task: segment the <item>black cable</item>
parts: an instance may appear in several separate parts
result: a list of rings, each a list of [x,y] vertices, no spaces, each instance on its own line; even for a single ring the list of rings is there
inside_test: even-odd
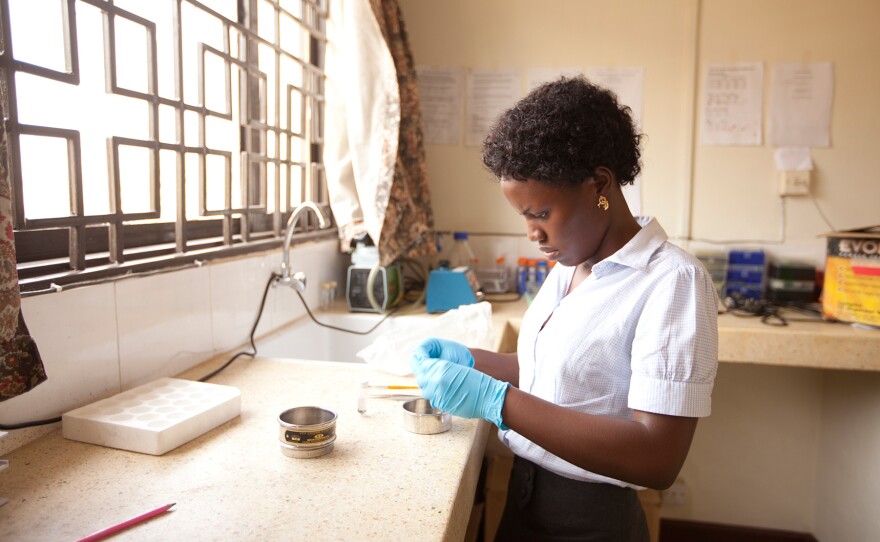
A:
[[[207,375],[198,380],[204,382],[215,376],[226,368],[239,357],[245,355],[253,358],[257,352],[257,348],[254,339],[255,332],[263,312],[269,288],[280,276],[274,272],[268,281],[262,297],[258,314],[250,332],[249,341],[253,352],[244,351],[238,352],[223,365]],[[321,326],[348,333],[365,335],[370,333],[386,320],[397,308],[386,314],[383,318],[367,331],[361,331],[351,330],[323,323],[316,319],[305,300],[298,290],[294,289],[310,318],[317,324]]]
[[[770,301],[748,298],[741,296],[730,296],[725,298],[724,303],[731,315],[739,317],[758,317],[764,324],[773,326],[782,327],[788,326],[788,322],[814,322],[835,324],[839,321],[828,320],[822,319],[820,311],[803,305],[790,304],[780,305]],[[796,318],[782,315],[782,309],[812,315],[812,318]]]
[[[295,290],[308,314],[312,321],[313,321],[320,326],[339,331],[353,334],[366,335],[372,332],[403,305],[397,305],[384,315],[385,316],[369,329],[365,331],[350,330],[321,322],[316,319],[299,291]]]
[[[63,419],[59,416],[54,418],[25,422],[18,423],[14,424],[0,424],[0,430],[6,431],[26,428],[33,427],[55,423],[59,422]]]
[[[249,352],[245,350],[239,352],[232,356],[225,364],[208,374],[199,379],[200,382],[205,382],[225,369],[238,358],[242,356],[247,356],[252,357],[256,356],[257,350],[254,338],[255,333],[263,312],[269,289],[274,282],[281,276],[276,273],[272,273],[269,278],[264,289],[257,316],[250,331],[249,340],[253,352]]]

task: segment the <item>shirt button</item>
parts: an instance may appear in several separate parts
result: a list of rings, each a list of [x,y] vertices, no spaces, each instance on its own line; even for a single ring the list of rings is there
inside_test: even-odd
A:
[[[529,472],[525,472],[525,473],[524,477],[526,481],[529,481],[531,477]]]

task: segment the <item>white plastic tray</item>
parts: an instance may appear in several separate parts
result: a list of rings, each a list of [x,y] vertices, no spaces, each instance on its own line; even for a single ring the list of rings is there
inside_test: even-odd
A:
[[[63,414],[62,419],[62,434],[67,439],[154,455],[161,455],[240,415],[240,390],[234,387],[172,378],[162,378]]]

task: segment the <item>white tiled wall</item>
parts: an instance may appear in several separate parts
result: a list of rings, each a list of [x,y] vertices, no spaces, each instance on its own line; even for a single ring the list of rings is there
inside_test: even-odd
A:
[[[271,251],[183,270],[126,279],[22,299],[22,310],[31,335],[36,339],[49,379],[26,394],[0,403],[0,423],[14,423],[49,418],[162,376],[172,376],[220,353],[245,347],[266,284],[271,274],[280,270],[281,250]],[[311,307],[318,307],[320,283],[329,280],[341,281],[349,258],[338,252],[338,240],[327,240],[299,245],[290,250],[293,269],[306,271],[308,282],[305,296]],[[289,287],[270,288],[257,336],[305,314],[302,304]]]
[[[210,270],[204,267],[115,282],[120,379],[122,388],[127,389],[150,381],[159,377],[177,374],[202,361],[213,352]]]
[[[240,345],[244,342],[257,314],[266,283],[272,272],[277,272],[280,258],[274,253],[210,265],[208,269],[210,273],[210,303],[212,310],[212,327],[213,349],[217,351],[227,351]],[[272,329],[271,320],[264,311],[256,331],[257,336],[264,334]],[[301,257],[294,263],[302,263]],[[270,295],[267,303],[274,297]]]
[[[114,283],[97,285],[22,299],[22,308],[29,331],[36,341],[49,379],[29,392],[0,404],[0,422],[11,423],[54,417],[62,412],[118,392],[120,388],[120,368],[118,350],[117,312]]]

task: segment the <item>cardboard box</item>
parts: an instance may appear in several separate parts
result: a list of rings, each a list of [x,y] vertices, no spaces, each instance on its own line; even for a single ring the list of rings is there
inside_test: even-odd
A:
[[[823,315],[827,318],[876,326],[880,326],[880,225],[866,228],[827,233],[826,267],[822,298]]]

